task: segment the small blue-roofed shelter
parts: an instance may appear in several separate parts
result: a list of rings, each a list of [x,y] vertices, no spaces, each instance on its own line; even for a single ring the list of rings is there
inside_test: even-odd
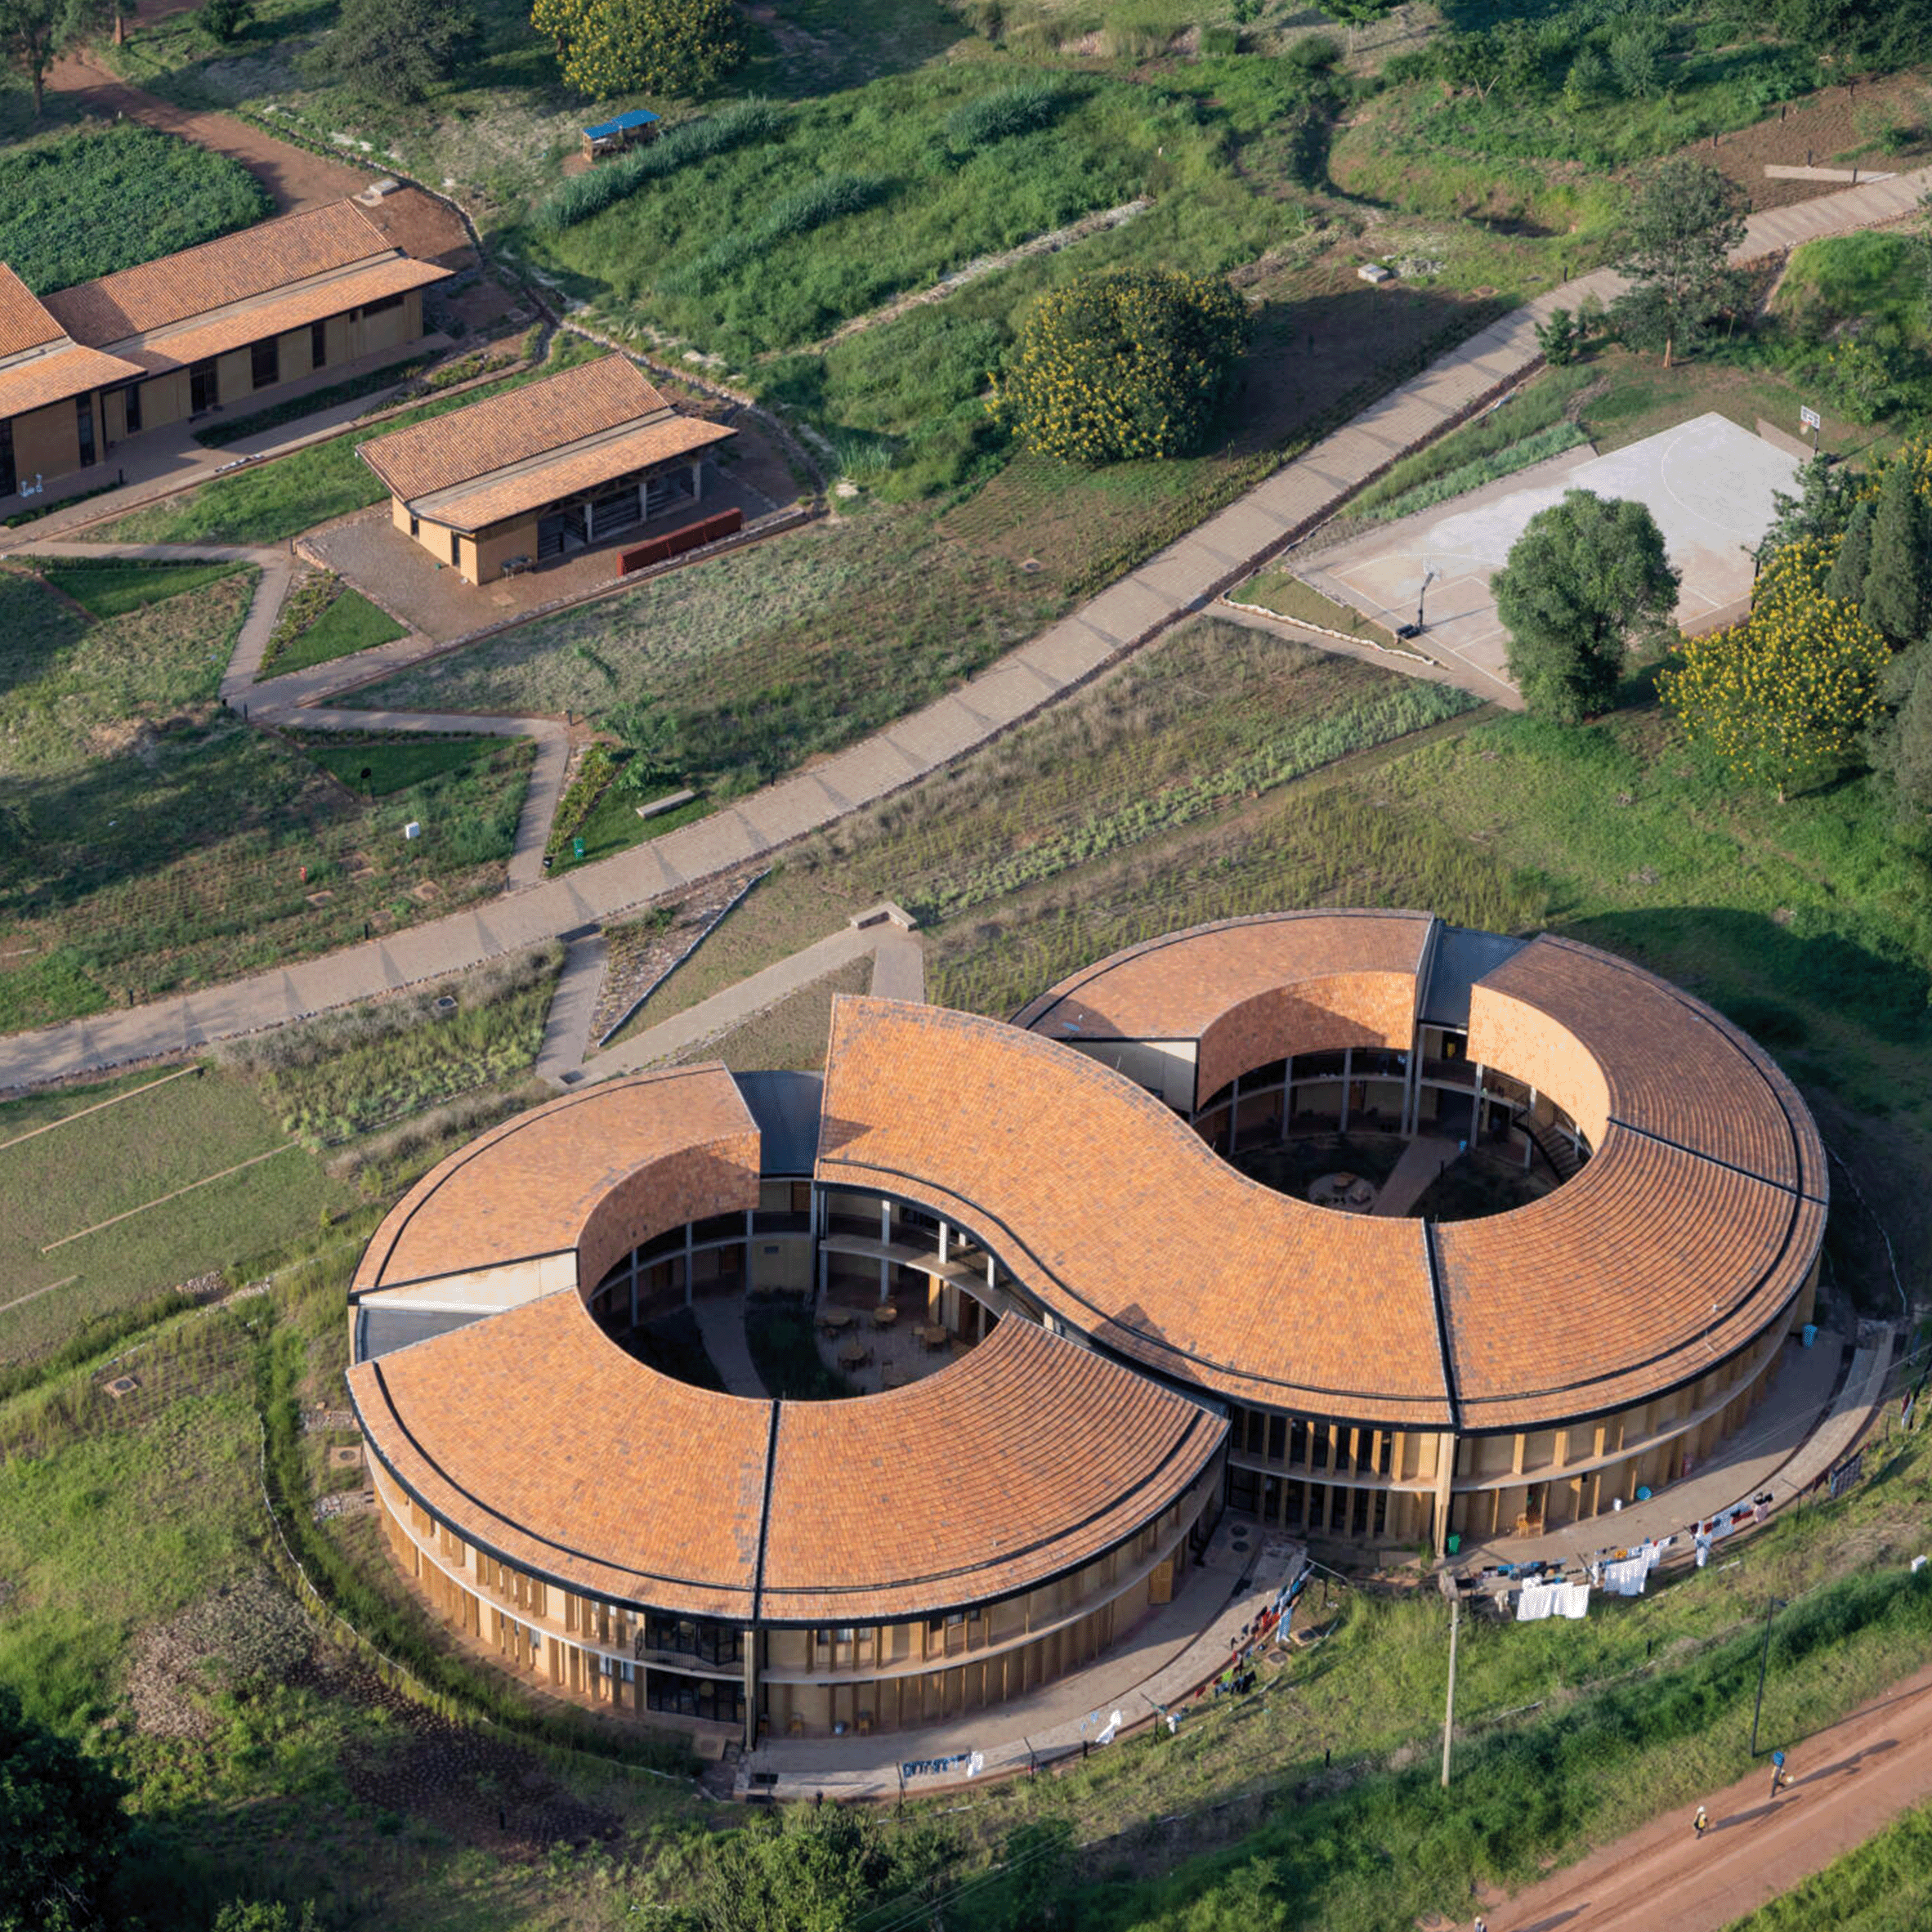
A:
[[[660,117],[650,110],[637,109],[627,111],[610,120],[583,127],[583,152],[591,160],[621,151],[634,144],[655,140]]]

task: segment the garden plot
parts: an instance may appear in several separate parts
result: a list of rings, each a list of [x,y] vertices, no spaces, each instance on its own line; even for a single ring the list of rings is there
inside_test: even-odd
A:
[[[1465,664],[1501,689],[1511,689],[1505,666],[1505,636],[1489,584],[1531,518],[1572,488],[1642,502],[1652,511],[1683,580],[1676,619],[1688,632],[1706,629],[1746,602],[1753,579],[1753,551],[1773,520],[1774,493],[1796,491],[1801,461],[1713,412],[1603,457],[1575,451],[1514,478],[1341,544],[1295,572],[1309,586],[1393,628],[1413,620],[1418,593],[1429,570],[1438,573],[1426,595],[1427,646],[1432,654]]]

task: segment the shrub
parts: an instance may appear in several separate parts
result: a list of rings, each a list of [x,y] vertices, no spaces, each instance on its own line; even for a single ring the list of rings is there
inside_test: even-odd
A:
[[[341,83],[351,90],[385,101],[406,105],[418,102],[453,77],[466,49],[474,42],[479,32],[478,18],[458,0],[343,0],[334,25],[304,57],[304,72],[313,77]]]
[[[203,0],[198,14],[202,27],[217,42],[226,45],[253,24],[254,13],[252,0]]]
[[[840,217],[861,212],[884,197],[892,184],[879,177],[843,173],[825,176],[774,203],[763,219],[751,229],[724,237],[696,260],[659,280],[658,290],[669,294],[700,292],[740,268],[772,243],[803,235]]]
[[[769,101],[754,97],[736,104],[718,114],[675,126],[655,141],[564,181],[534,209],[534,226],[547,232],[559,232],[588,219],[631,195],[647,181],[662,178],[680,168],[736,147],[775,138],[786,125],[782,109]]]
[[[1250,330],[1246,303],[1224,280],[1161,270],[1111,271],[1048,292],[1027,311],[1013,360],[988,405],[1032,449],[1085,463],[1179,455],[1197,446],[1206,434]]]
[[[1059,111],[1064,98],[1059,89],[1038,80],[1017,84],[963,103],[948,115],[944,124],[944,142],[955,154],[964,154],[1046,126]]]

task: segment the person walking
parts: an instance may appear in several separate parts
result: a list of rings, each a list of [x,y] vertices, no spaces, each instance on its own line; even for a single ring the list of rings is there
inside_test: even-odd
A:
[[[1696,1838],[1699,1842],[1711,1827],[1705,1805],[1699,1804],[1693,1822],[1693,1832]]]
[[[1785,1754],[1779,1750],[1773,1754],[1773,1776],[1770,1795],[1774,1800],[1780,1791],[1791,1786],[1794,1781],[1787,1764]]]

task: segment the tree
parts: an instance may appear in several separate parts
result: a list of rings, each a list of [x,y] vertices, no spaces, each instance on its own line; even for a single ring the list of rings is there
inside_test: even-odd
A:
[[[1744,235],[1746,203],[1742,188],[1717,171],[1701,163],[1675,159],[1660,165],[1640,191],[1626,219],[1631,246],[1620,268],[1635,284],[1612,306],[1620,329],[1639,342],[1662,342],[1664,365],[1670,368],[1676,345],[1693,340],[1715,315],[1736,301],[1740,282],[1727,260]]]
[[[203,0],[199,16],[202,25],[217,42],[226,45],[253,24],[253,0]]]
[[[1881,484],[1876,508],[1871,518],[1870,558],[1864,575],[1861,606],[1865,618],[1898,646],[1916,642],[1925,634],[1928,588],[1925,553],[1928,536],[1926,510],[1917,493],[1914,464],[1899,458],[1888,465]]]
[[[1862,602],[1872,554],[1872,510],[1869,503],[1861,503],[1853,510],[1825,583],[1826,593],[1836,601],[1857,605]]]
[[[732,0],[534,0],[530,17],[533,28],[552,40],[565,80],[587,96],[605,98],[637,90],[660,96],[701,95],[745,58],[746,45]]]
[[[210,1932],[320,1932],[314,1901],[305,1902],[298,1916],[285,1903],[235,1899],[223,1905],[217,1912]]]
[[[12,1691],[0,1687],[0,1932],[63,1932],[96,1923],[95,1897],[119,1855],[126,1830],[118,1782],[65,1738],[25,1715]]]
[[[454,76],[461,57],[480,31],[476,16],[460,0],[343,0],[335,27],[321,38],[303,64],[311,78],[334,80],[382,101],[405,105],[418,102]]]
[[[57,57],[84,41],[102,22],[101,0],[0,0],[0,44],[9,64],[29,83],[33,92],[34,118],[42,116],[46,71]]]
[[[1532,518],[1491,584],[1499,613],[1508,632],[1507,666],[1532,714],[1572,725],[1609,708],[1630,642],[1661,629],[1675,606],[1679,577],[1666,560],[1662,536],[1648,510],[1639,502],[1600,498],[1576,489]]]
[[[1846,530],[1858,500],[1856,481],[1849,472],[1822,457],[1813,458],[1802,472],[1800,494],[1796,497],[1782,491],[1773,491],[1774,518],[1756,552],[1760,561],[1802,538],[1823,539]]]
[[[1657,90],[1668,38],[1667,30],[1660,21],[1640,17],[1633,19],[1612,38],[1609,44],[1609,65],[1622,92],[1631,99],[1645,100]]]
[[[1197,445],[1210,429],[1250,330],[1246,302],[1224,281],[1165,270],[1120,270],[1099,275],[1044,293],[1026,314],[1008,369],[995,384],[990,407],[1032,449],[1089,463],[1181,454]]]
[[[1552,368],[1573,363],[1582,345],[1582,334],[1571,311],[1561,306],[1553,309],[1547,320],[1536,325],[1536,338],[1545,360]]]
[[[1922,831],[1932,814],[1932,647],[1922,646],[1895,666],[1903,692],[1890,727],[1877,742],[1876,762],[1891,784],[1902,820]]]
[[[1659,692],[1692,742],[1706,743],[1738,778],[1774,790],[1778,802],[1840,770],[1857,755],[1858,735],[1881,713],[1882,683],[1892,655],[1883,637],[1853,607],[1825,593],[1831,557],[1824,543],[1805,539],[1778,552],[1760,572],[1750,617],[1740,626],[1684,642],[1679,665],[1659,674]]]
[[[636,795],[675,775],[674,762],[676,731],[673,721],[659,709],[655,697],[646,695],[635,703],[615,708],[606,717],[606,724],[615,731],[630,754],[613,783],[624,794]]]

